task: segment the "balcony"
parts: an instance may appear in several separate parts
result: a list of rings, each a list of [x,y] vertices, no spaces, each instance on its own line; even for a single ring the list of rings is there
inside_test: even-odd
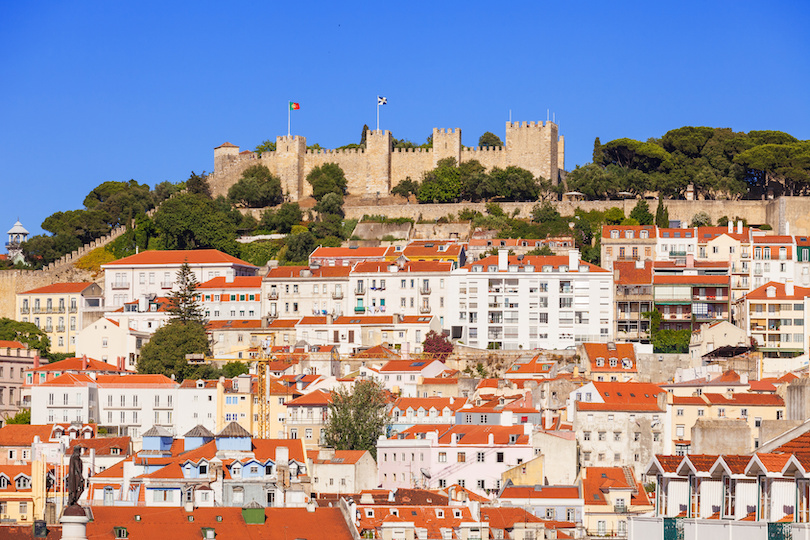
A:
[[[687,256],[687,252],[685,251],[670,251],[669,254],[670,257],[685,257]]]
[[[629,511],[627,506],[625,505],[614,505],[614,513],[621,514],[627,513]]]
[[[111,288],[114,290],[129,289],[130,287],[130,282],[116,281],[111,283]]]
[[[431,307],[428,305],[423,305],[421,306],[420,307],[420,313],[426,314],[431,312]]]
[[[77,306],[73,305],[69,307],[69,313],[77,313],[78,309]]]
[[[343,298],[343,294],[341,290],[337,290],[332,293],[332,298],[336,300],[344,299]]]
[[[161,288],[166,289],[171,289],[173,286],[173,282],[169,281],[162,281],[161,284]]]
[[[33,314],[40,314],[44,313],[44,310],[39,306],[34,306],[33,310],[32,311]]]
[[[431,294],[431,290],[430,286],[423,286],[419,288],[419,293],[423,295],[427,295]]]
[[[271,291],[268,295],[268,299],[273,300],[277,300],[279,297],[278,291],[276,290],[271,290]]]
[[[65,332],[65,326],[63,325],[58,325],[56,328],[56,332],[62,333]]]
[[[31,310],[27,307],[21,307],[20,309],[20,313],[23,314],[28,314],[30,311]]]
[[[354,291],[355,295],[364,295],[366,292],[365,288],[356,288]]]
[[[53,326],[45,326],[44,328],[43,326],[43,331],[47,333],[49,333],[53,332]]]
[[[365,313],[366,309],[366,308],[362,306],[358,306],[354,308],[354,312],[357,314]]]

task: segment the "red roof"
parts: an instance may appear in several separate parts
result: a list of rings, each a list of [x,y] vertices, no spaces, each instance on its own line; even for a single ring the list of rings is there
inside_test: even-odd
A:
[[[65,373],[40,385],[40,386],[73,387],[84,387],[95,382],[93,379],[82,373]]]
[[[452,269],[454,263],[446,261],[408,261],[401,267],[397,267],[397,272],[389,272],[389,267],[393,265],[396,266],[396,263],[387,261],[364,261],[356,264],[352,270],[352,274],[361,273],[390,273],[393,277],[397,277],[392,274],[413,272],[434,272],[449,273]]]
[[[235,276],[231,282],[226,281],[226,277],[220,275],[198,285],[196,289],[223,289],[227,288],[252,289],[261,289],[262,277],[260,276]]]
[[[212,331],[212,330],[235,329],[255,329],[262,328],[262,320],[242,319],[239,320],[221,320],[209,321],[206,326],[207,330]]]
[[[439,432],[439,445],[450,445],[457,434],[460,438],[457,443],[459,446],[466,445],[475,445],[482,446],[488,444],[489,436],[493,436],[494,444],[499,445],[511,444],[524,445],[529,444],[529,438],[524,433],[524,427],[520,425],[515,426],[481,425],[464,424],[460,425],[422,425],[411,427],[399,433],[397,437],[414,438],[423,433],[434,432]],[[510,443],[510,436],[516,436],[516,442]]]
[[[810,296],[810,288],[794,286],[794,294],[787,297],[785,290],[785,284],[771,281],[753,290],[744,296],[749,300],[768,300],[772,301],[779,300],[802,300],[806,297]],[[771,297],[767,296],[767,290],[771,287],[775,288],[775,296]]]
[[[314,464],[355,464],[366,455],[371,455],[365,450],[335,450],[333,456],[326,458],[326,453],[316,451],[308,452],[312,458]],[[320,456],[324,453],[323,457]]]
[[[605,225],[602,229],[602,238],[610,239],[610,232],[616,230],[620,232],[620,239],[625,239],[623,233],[626,231],[633,231],[634,233],[633,238],[628,240],[639,240],[639,233],[645,229],[649,235],[649,239],[654,239],[657,235],[657,227],[650,225],[640,225],[636,226],[626,225]]]
[[[722,394],[716,393],[708,393],[704,392],[703,394],[711,405],[717,405],[755,406],[785,406],[783,398],[779,395],[766,393],[735,393],[728,397]]]
[[[652,284],[653,266],[651,261],[645,261],[642,267],[638,268],[634,261],[615,261],[613,264],[614,272],[618,271],[618,278],[614,280],[621,285],[648,285]]]
[[[136,386],[170,388],[178,387],[178,383],[163,375],[155,374],[129,374],[125,375],[98,375],[95,380],[100,387],[115,388],[122,388]]]
[[[791,244],[794,242],[794,238],[792,236],[784,235],[758,235],[753,237],[753,244]]]
[[[568,256],[524,256],[519,261],[518,256],[508,256],[508,265],[515,265],[519,267],[524,267],[529,265],[534,266],[536,272],[540,272],[543,266],[551,266],[559,271],[559,266],[568,266],[569,260]],[[489,266],[498,266],[498,261],[499,257],[496,255],[492,255],[479,260],[467,263],[464,267],[468,269],[474,266],[482,266],[486,269]],[[577,265],[588,267],[588,272],[607,272],[609,271],[587,262],[579,260]],[[578,271],[578,268],[573,270]]]
[[[302,270],[310,270],[313,278],[333,278],[348,277],[351,271],[351,266],[321,266],[317,268],[311,268],[307,266],[280,266],[275,268],[271,268],[266,275],[266,278],[296,278],[301,279],[300,275]]]
[[[0,340],[0,348],[24,349],[29,347],[18,341],[4,340]]]
[[[500,497],[505,498],[532,499],[576,499],[580,498],[579,489],[577,486],[511,486],[504,489]]]
[[[130,436],[124,437],[99,437],[86,439],[82,438],[72,439],[65,454],[71,454],[73,447],[78,446],[83,448],[95,450],[95,456],[102,456],[121,455],[122,458],[129,454],[131,442]],[[118,449],[120,453],[113,453],[113,449]]]
[[[93,284],[93,282],[80,282],[76,283],[57,283],[29,290],[18,294],[58,294],[79,293],[85,290],[89,286]]]
[[[354,258],[384,258],[387,248],[385,247],[328,247],[320,246],[313,251],[314,252],[310,255],[310,259],[324,258],[329,259]]]
[[[166,250],[162,251],[152,250],[145,251],[102,265],[102,269],[109,266],[144,265],[181,265],[186,262],[191,265],[210,264],[236,265],[255,268],[255,266],[218,250],[212,249],[202,249],[198,250]]]
[[[632,468],[628,467],[585,467],[583,471],[582,485],[584,505],[608,505],[606,494],[611,489],[634,490],[632,504],[645,505],[650,504],[643,489],[636,481]]]
[[[626,404],[635,405],[643,403],[653,404],[657,404],[658,400],[658,394],[663,394],[665,391],[655,384],[638,382],[594,382],[593,384],[603,401],[607,404]]]
[[[598,372],[617,372],[634,373],[638,371],[637,367],[634,347],[632,343],[618,343],[614,344],[614,348],[610,349],[608,343],[583,343],[583,347],[590,363],[590,370]],[[616,360],[616,366],[611,366],[611,358]],[[597,366],[597,358],[603,361],[601,366]],[[626,358],[631,362],[628,366],[623,362]]]
[[[467,402],[467,398],[439,397],[434,396],[421,398],[415,397],[400,397],[393,403],[392,407],[404,411],[410,408],[415,411],[421,408],[428,411],[432,408],[441,411],[446,408],[456,411],[462,408]]]
[[[380,368],[380,372],[420,372],[431,364],[435,360],[390,360]]]
[[[94,371],[103,372],[121,372],[116,366],[92,358],[74,357],[42,365],[32,370],[36,372],[66,372],[70,371],[77,372],[90,372]]]
[[[34,437],[38,436],[42,442],[46,442],[50,439],[53,427],[53,425],[8,424],[0,428],[0,447],[13,446],[29,446],[33,443]]]
[[[285,406],[329,406],[332,402],[332,397],[331,393],[323,390],[316,390],[314,391],[303,395],[287,402]]]

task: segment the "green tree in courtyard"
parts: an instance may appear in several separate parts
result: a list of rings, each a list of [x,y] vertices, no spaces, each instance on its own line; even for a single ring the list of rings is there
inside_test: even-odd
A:
[[[389,421],[386,411],[386,392],[381,383],[369,380],[357,381],[351,390],[341,387],[332,392],[332,402],[329,407],[329,414],[324,430],[325,444],[338,450],[368,450],[376,460],[376,446],[379,436],[385,434]]]

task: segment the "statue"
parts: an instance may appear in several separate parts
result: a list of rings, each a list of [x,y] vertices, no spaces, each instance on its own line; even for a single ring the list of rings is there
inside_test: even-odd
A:
[[[80,454],[81,450],[80,445],[75,445],[69,463],[69,468],[67,480],[68,500],[68,506],[77,505],[80,497],[84,490],[84,479],[82,471],[83,465]]]

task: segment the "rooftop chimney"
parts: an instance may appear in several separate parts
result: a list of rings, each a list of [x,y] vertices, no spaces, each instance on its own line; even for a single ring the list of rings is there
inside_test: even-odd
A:
[[[569,262],[568,260],[569,271],[578,271],[579,261],[580,257],[580,253],[578,249],[573,249],[568,251]]]
[[[743,224],[742,220],[738,220],[737,223],[737,234],[742,234],[743,232]]]
[[[786,221],[785,224],[785,230],[784,234],[788,236],[790,235],[790,225],[788,221]]]
[[[228,283],[233,283],[234,281],[234,268],[230,268],[225,271],[225,282]]]
[[[507,271],[508,267],[508,249],[498,249],[498,271]]]
[[[86,355],[86,354],[82,356],[82,370],[85,371],[87,370],[88,366],[88,359]]]
[[[33,368],[36,369],[40,366],[40,358],[38,352],[34,354],[34,357]]]
[[[728,227],[728,232],[729,234],[733,233],[734,227],[734,222],[731,220],[729,220],[727,225]]]
[[[793,279],[787,279],[786,283],[785,284],[785,292],[786,296],[792,296],[795,294],[794,283]]]

